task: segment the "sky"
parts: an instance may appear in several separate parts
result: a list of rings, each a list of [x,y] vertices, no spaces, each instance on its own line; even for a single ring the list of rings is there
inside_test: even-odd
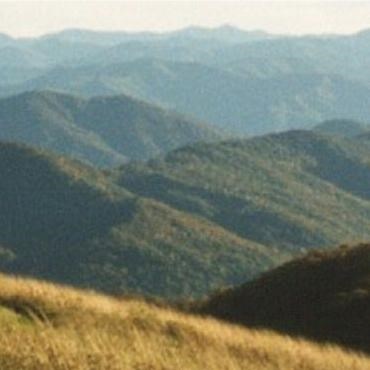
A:
[[[16,37],[30,37],[58,31],[69,28],[78,28],[100,30],[116,30],[137,31],[148,30],[160,32],[182,28],[193,25],[208,27],[215,27],[225,24],[233,25],[246,30],[254,30],[259,29],[278,34],[311,34],[334,33],[344,34],[353,33],[366,28],[370,28],[370,1],[320,1],[308,2],[299,0],[282,2],[278,1],[207,1],[201,0],[191,1],[61,1],[49,0],[51,1],[0,1],[0,32],[6,33]]]

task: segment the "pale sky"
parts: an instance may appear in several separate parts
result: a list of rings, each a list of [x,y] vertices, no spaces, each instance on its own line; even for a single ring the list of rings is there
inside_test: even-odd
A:
[[[266,2],[258,1],[166,1],[59,1],[51,0],[49,1],[0,1],[0,31],[15,36],[34,36],[57,31],[68,28],[79,28],[99,30],[120,30],[135,31],[146,30],[161,31],[177,29],[192,25],[212,27],[227,23],[248,30],[261,29],[274,33],[296,34],[319,33],[352,33],[365,28],[370,28],[370,1],[325,1],[307,2],[298,0],[281,2],[275,1]]]

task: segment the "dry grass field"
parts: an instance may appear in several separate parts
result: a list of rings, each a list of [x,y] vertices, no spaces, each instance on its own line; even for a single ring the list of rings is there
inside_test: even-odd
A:
[[[274,369],[289,370],[364,370],[370,368],[370,358],[330,345],[319,345],[302,340],[276,334],[272,332],[252,330],[221,322],[214,319],[197,317],[135,299],[116,299],[99,295],[92,292],[84,292],[50,284],[26,279],[12,278],[0,275],[0,370],[85,370],[89,369],[104,370],[176,370],[235,370],[239,369],[264,370]]]

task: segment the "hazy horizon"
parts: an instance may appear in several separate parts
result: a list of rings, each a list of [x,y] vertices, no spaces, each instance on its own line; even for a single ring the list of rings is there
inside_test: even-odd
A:
[[[216,28],[226,24],[235,27],[249,31],[261,30],[274,34],[300,35],[307,34],[351,34],[370,27],[370,2],[343,2],[333,1],[309,2],[299,1],[279,2],[275,1],[265,2],[248,2],[200,1],[196,2],[172,1],[148,1],[144,2],[134,1],[125,2],[119,1],[111,2],[93,1],[46,1],[42,2],[25,1],[21,2],[0,2],[0,32],[15,37],[35,37],[70,29],[78,29],[98,31],[116,31],[137,32],[141,31],[162,32],[177,30],[193,26],[197,27]]]

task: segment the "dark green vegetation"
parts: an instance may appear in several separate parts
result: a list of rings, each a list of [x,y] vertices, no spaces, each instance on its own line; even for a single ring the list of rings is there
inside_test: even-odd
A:
[[[150,158],[181,146],[201,140],[207,141],[220,137],[213,130],[191,121],[180,115],[126,96],[100,97],[85,99],[73,96],[51,92],[29,92],[0,100],[0,140],[15,141],[53,150],[98,166],[111,166],[121,164],[128,159],[140,160]]]
[[[24,274],[84,287],[91,287],[113,293],[135,292],[170,297],[203,295],[218,286],[239,284],[290,257],[312,247],[325,246],[344,241],[370,238],[370,184],[369,146],[362,140],[331,138],[307,131],[295,131],[263,137],[210,144],[199,143],[176,150],[161,158],[144,163],[130,163],[112,172],[100,171],[61,156],[13,144],[0,144],[0,201],[3,211],[0,218],[1,267],[3,271]]]
[[[70,30],[34,39],[13,39],[6,37],[0,38],[1,76],[0,96],[36,89],[40,90],[51,89],[87,96],[128,94],[195,117],[227,130],[245,134],[258,134],[295,128],[311,128],[319,122],[340,117],[367,122],[369,116],[370,82],[368,63],[370,56],[370,32],[366,31],[347,36],[288,37],[282,36],[272,36],[263,32],[247,32],[227,26],[214,29],[204,29],[196,27],[162,34],[115,32],[111,33]]]
[[[304,257],[297,259],[267,273],[260,278],[234,289],[227,290],[215,295],[202,305],[201,311],[231,321],[253,326],[275,329],[292,334],[297,334],[324,341],[332,341],[369,352],[370,348],[370,317],[369,313],[370,301],[370,244],[362,244],[355,247],[344,246],[327,252],[321,251],[311,252]]]
[[[113,293],[133,292],[174,297],[180,295],[196,296],[207,292],[220,285],[242,283],[245,273],[250,277],[280,261],[283,255],[264,246],[242,238],[204,219],[176,210],[152,200],[138,197],[115,185],[102,173],[89,167],[62,157],[12,144],[0,144],[0,202],[2,209],[0,219],[1,271],[34,276],[78,286],[89,287]]]

